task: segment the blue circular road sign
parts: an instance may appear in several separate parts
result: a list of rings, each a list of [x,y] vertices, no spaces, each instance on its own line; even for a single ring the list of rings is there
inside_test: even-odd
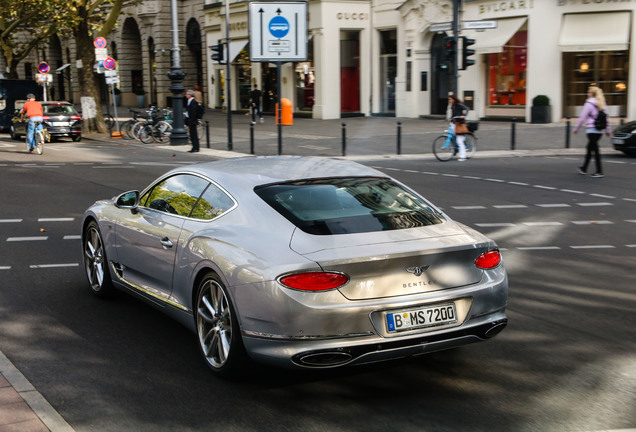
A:
[[[283,17],[279,15],[272,18],[269,24],[269,30],[272,35],[276,38],[281,38],[285,37],[288,33],[290,28],[289,22]]]

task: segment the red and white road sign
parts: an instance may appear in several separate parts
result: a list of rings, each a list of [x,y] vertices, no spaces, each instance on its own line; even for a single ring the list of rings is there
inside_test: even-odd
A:
[[[94,47],[97,48],[105,48],[107,44],[107,42],[105,38],[101,37],[96,37],[94,40]]]
[[[50,70],[49,65],[45,62],[41,62],[39,65],[38,70],[40,73],[45,74],[49,72]]]
[[[103,62],[103,67],[108,70],[110,70],[114,69],[116,65],[116,61],[111,57],[106,57]]]

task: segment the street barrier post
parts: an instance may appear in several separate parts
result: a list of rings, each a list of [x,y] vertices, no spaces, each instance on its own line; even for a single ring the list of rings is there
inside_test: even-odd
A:
[[[571,125],[570,118],[568,115],[566,122],[566,128],[565,132],[566,136],[565,137],[565,148],[570,148],[570,129]]]
[[[250,154],[254,155],[254,129],[255,123],[253,120],[250,124]]]
[[[209,124],[209,120],[207,120],[205,121],[206,125],[206,142],[207,148],[210,148],[210,137]]]
[[[514,118],[512,119],[511,128],[511,150],[515,150],[516,144],[516,118]]]
[[[401,155],[401,123],[399,120],[397,123],[397,154],[400,155]]]
[[[346,156],[346,125],[344,122],[340,125],[342,125],[342,156]]]

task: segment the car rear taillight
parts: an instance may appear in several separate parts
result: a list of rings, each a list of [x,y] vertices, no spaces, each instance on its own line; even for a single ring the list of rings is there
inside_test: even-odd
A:
[[[279,282],[289,288],[306,291],[322,291],[335,289],[347,284],[350,278],[346,275],[341,273],[327,272],[308,272],[304,273],[299,273],[286,276],[280,278]]]
[[[83,118],[79,115],[71,115],[70,118],[72,120],[80,120]]]
[[[501,255],[499,250],[492,250],[485,253],[480,256],[475,260],[475,264],[478,268],[487,270],[492,269],[498,266],[501,262]]]
[[[50,120],[50,116],[46,115],[43,116],[43,121],[46,121]]]

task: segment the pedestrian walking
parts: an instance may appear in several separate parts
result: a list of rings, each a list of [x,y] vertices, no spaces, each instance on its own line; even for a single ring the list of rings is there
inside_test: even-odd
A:
[[[250,93],[250,101],[252,117],[252,121],[255,122],[256,114],[258,114],[261,123],[263,123],[263,117],[261,109],[261,102],[262,92],[258,88],[257,84],[253,84],[253,89]]]
[[[186,116],[186,123],[189,129],[189,134],[192,145],[192,149],[188,151],[190,153],[199,152],[199,140],[197,127],[198,123],[199,115],[199,105],[194,97],[195,91],[190,89],[186,91],[186,98],[187,100],[185,118]]]
[[[595,158],[596,170],[591,176],[595,178],[600,178],[604,176],[601,165],[601,159],[599,145],[599,141],[604,131],[609,138],[611,134],[611,128],[605,112],[605,108],[606,104],[603,92],[598,86],[591,86],[588,90],[588,97],[583,106],[580,118],[573,129],[573,133],[577,134],[578,130],[585,121],[586,132],[588,140],[586,153],[583,165],[578,168],[578,172],[583,175],[587,174],[587,169],[593,153]]]
[[[451,124],[452,122],[453,131],[456,136],[456,142],[459,150],[458,161],[465,161],[466,157],[465,136],[469,131],[466,124],[465,118],[469,110],[459,99],[456,95],[452,94],[447,98],[451,109],[450,108]]]

